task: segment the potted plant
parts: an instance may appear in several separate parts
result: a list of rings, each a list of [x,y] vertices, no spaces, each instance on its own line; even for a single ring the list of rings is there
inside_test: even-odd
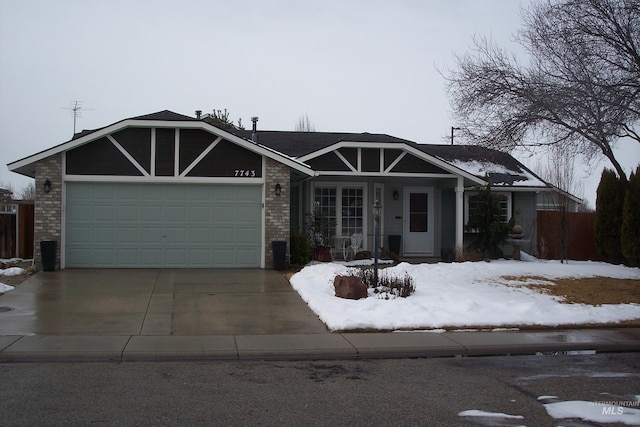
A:
[[[317,209],[313,212],[307,213],[306,229],[306,233],[310,243],[313,248],[313,259],[317,261],[331,261],[332,259],[330,248],[331,238],[331,231],[333,227],[332,221],[319,209]]]

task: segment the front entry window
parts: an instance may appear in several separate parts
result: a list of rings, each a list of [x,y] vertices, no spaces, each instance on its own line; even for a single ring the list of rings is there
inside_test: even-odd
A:
[[[342,213],[341,230],[342,231],[341,235],[348,236],[354,233],[362,233],[363,229],[363,189],[355,187],[345,187],[341,189],[342,197],[341,209]]]
[[[363,186],[344,185],[326,186],[317,185],[314,190],[314,208],[322,213],[329,221],[332,226],[332,236],[349,236],[355,233],[363,233],[365,220],[364,215],[364,190]]]
[[[409,232],[428,232],[428,193],[410,193],[409,208],[410,228]]]

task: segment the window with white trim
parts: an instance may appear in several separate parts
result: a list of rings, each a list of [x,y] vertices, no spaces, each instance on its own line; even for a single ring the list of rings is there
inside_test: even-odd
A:
[[[472,225],[480,222],[480,216],[483,212],[482,205],[486,201],[481,200],[478,192],[472,192],[470,193],[465,193],[465,224],[471,227],[471,231],[476,230]],[[492,192],[492,194],[498,197],[501,214],[500,215],[500,221],[503,223],[508,223],[512,216],[512,193],[508,192]]]
[[[320,211],[330,223],[336,227],[332,229],[332,236],[348,236],[354,233],[364,233],[365,225],[365,214],[364,210],[365,200],[365,190],[363,185],[343,184],[336,185],[316,185],[314,189],[314,208]]]

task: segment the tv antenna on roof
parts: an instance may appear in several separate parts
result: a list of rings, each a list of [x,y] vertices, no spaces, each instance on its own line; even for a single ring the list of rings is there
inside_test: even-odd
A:
[[[69,110],[72,115],[73,115],[73,133],[75,136],[76,132],[76,124],[77,118],[82,117],[81,114],[81,110],[92,110],[90,109],[82,108],[81,101],[70,101],[70,106],[68,107],[60,107],[63,109]]]

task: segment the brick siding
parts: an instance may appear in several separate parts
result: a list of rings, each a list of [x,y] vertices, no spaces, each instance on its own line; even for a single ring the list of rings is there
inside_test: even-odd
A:
[[[36,196],[34,218],[34,262],[38,269],[41,269],[41,260],[40,241],[52,240],[57,242],[56,261],[56,268],[60,267],[61,252],[62,190],[62,154],[57,154],[46,158],[36,163],[35,182]],[[51,189],[49,193],[44,193],[44,183],[47,178],[51,183]]]
[[[287,253],[289,253],[290,239],[290,168],[267,157],[266,162],[265,194],[265,268],[273,268],[273,258],[272,241],[287,241]],[[279,183],[282,188],[282,192],[280,196],[275,196],[275,186]]]

